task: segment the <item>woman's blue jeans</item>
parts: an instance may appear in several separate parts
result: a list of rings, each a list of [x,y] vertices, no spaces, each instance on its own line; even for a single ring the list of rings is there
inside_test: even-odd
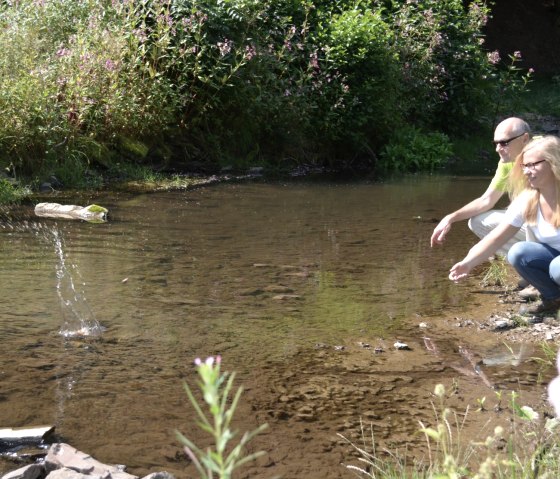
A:
[[[560,299],[560,252],[545,244],[535,242],[519,241],[510,248],[507,258],[510,263],[522,277],[535,287],[540,293],[544,300]]]

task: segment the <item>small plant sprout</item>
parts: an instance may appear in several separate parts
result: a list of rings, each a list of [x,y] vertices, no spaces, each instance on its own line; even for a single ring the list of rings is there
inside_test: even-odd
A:
[[[495,395],[496,395],[498,401],[496,405],[494,406],[494,410],[495,412],[499,412],[502,410],[502,406],[501,405],[503,392],[501,391],[495,391]]]
[[[264,450],[244,456],[244,448],[250,440],[266,428],[267,424],[261,425],[251,432],[246,432],[235,446],[227,448],[229,443],[237,433],[229,428],[242,391],[242,387],[238,388],[228,409],[229,397],[236,374],[222,373],[220,369],[221,356],[208,357],[205,361],[196,358],[195,363],[200,380],[198,384],[203,395],[204,401],[209,408],[211,419],[205,414],[188,385],[184,384],[187,395],[198,416],[198,426],[213,437],[215,445],[204,450],[199,448],[189,439],[177,431],[177,437],[185,446],[185,451],[196,467],[202,479],[230,479],[234,470],[264,454]]]
[[[486,399],[486,397],[485,396],[481,398],[477,398],[477,403],[479,407],[478,407],[477,411],[484,411],[486,410],[484,406]]]
[[[451,388],[450,395],[457,394],[458,394],[459,390],[459,384],[456,378],[453,378]]]

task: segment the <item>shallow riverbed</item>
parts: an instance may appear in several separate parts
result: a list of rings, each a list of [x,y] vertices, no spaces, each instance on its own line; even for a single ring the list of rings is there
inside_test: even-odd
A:
[[[195,190],[145,194],[111,193],[73,200],[76,204],[95,203],[109,208],[109,222],[102,224],[37,218],[30,207],[5,213],[0,230],[1,298],[0,303],[0,427],[55,424],[58,438],[106,463],[126,464],[130,473],[141,475],[165,469],[180,478],[196,476],[174,435],[176,429],[204,445],[207,440],[197,429],[182,383],[195,384],[193,358],[221,354],[223,369],[237,372],[237,383],[246,388],[235,426],[244,431],[266,421],[271,427],[251,444],[268,454],[246,470],[245,477],[351,477],[340,464],[354,459],[340,435],[356,440],[361,420],[373,426],[376,437],[391,447],[408,445],[422,449],[417,420],[432,421],[431,394],[436,383],[459,384],[451,400],[459,407],[474,406],[482,396],[496,396],[469,364],[465,349],[476,358],[499,358],[483,366],[486,379],[500,390],[518,389],[530,402],[538,399],[536,365],[524,360],[534,352],[529,344],[516,363],[501,359],[510,352],[499,337],[473,328],[457,328],[457,317],[489,314],[498,296],[479,291],[480,276],[458,285],[447,280],[447,271],[476,240],[464,223],[454,227],[444,248],[430,249],[429,238],[439,218],[484,191],[488,178],[421,177],[383,184],[310,182],[224,184]],[[396,340],[407,343],[411,350],[395,350]],[[3,459],[0,473],[15,467]],[[474,431],[487,420],[472,421]],[[425,347],[428,336],[435,349]]]

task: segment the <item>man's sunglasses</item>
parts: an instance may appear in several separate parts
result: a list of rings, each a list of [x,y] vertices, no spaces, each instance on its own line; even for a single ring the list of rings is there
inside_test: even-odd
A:
[[[507,140],[493,141],[494,146],[498,146],[505,147],[509,145],[509,143],[518,138],[524,135],[526,133],[521,133],[523,134],[520,134]]]

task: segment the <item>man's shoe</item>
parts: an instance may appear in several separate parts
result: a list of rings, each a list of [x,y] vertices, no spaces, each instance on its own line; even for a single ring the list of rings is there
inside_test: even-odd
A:
[[[517,293],[518,297],[526,301],[536,300],[540,297],[540,293],[539,292],[534,286],[530,285],[529,285]]]
[[[560,298],[539,301],[526,306],[523,306],[520,310],[520,314],[530,316],[552,315],[556,316],[560,307]]]

